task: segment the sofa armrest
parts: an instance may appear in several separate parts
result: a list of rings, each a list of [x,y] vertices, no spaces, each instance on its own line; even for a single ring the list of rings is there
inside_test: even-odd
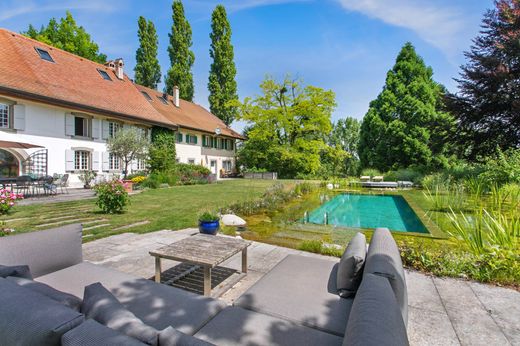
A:
[[[29,266],[33,277],[41,276],[82,262],[82,224],[72,224],[53,229],[17,234],[0,238],[0,264],[5,265],[17,265],[24,264]]]

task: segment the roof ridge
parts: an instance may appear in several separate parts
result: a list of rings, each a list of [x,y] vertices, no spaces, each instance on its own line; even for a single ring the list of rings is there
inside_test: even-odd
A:
[[[112,70],[112,69],[105,65],[86,58],[51,45],[37,40],[24,35],[23,34],[14,32],[5,28],[0,28],[0,31],[3,31],[17,38],[23,39],[28,41],[32,41],[34,44],[46,46],[47,47],[51,49],[49,50],[55,50],[78,59],[82,61],[85,61],[93,64],[103,68]]]

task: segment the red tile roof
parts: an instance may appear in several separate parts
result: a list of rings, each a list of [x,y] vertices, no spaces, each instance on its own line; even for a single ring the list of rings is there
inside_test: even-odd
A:
[[[185,128],[198,130],[212,134],[215,134],[216,128],[220,129],[221,135],[240,139],[244,139],[244,137],[229,127],[220,119],[201,106],[181,99],[178,107],[174,106],[174,101],[172,95],[166,95],[164,93],[136,84],[137,89],[148,94],[151,98],[150,104],[163,116],[179,126]],[[159,98],[165,97],[167,98],[167,104],[163,103]]]
[[[193,103],[181,100],[179,108],[175,107],[170,95],[168,105],[164,105],[156,96],[163,96],[160,92],[135,84],[125,75],[123,80],[118,79],[112,69],[108,67],[31,39],[19,34],[0,28],[0,94],[15,96],[103,115],[112,115],[169,127],[178,126],[210,133],[214,133],[216,128],[220,128],[222,135],[242,139],[242,136],[228,127],[218,118],[202,107]],[[40,48],[48,51],[55,63],[41,59],[35,48]],[[112,81],[103,80],[98,69],[108,73]],[[141,91],[147,91],[152,98],[151,103],[142,95]]]

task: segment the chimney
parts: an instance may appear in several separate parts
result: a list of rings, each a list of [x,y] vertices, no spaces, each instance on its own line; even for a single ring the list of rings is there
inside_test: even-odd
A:
[[[174,104],[178,109],[180,106],[179,88],[180,87],[174,86],[173,89],[173,98]]]
[[[123,66],[124,68],[124,63],[122,58],[119,58],[114,61],[115,68],[114,66],[114,69],[115,73],[118,79],[123,80],[124,78],[124,71]]]

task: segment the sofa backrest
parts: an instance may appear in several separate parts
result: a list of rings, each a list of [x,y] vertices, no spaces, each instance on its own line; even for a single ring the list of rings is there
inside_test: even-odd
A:
[[[401,312],[389,281],[386,277],[372,274],[366,274],[356,294],[349,317],[343,342],[343,346],[377,346],[381,345],[394,346],[405,346],[409,344],[405,325],[401,317]]]
[[[72,224],[53,229],[17,234],[0,238],[0,264],[5,265],[28,265],[34,278],[38,277],[82,262],[82,228],[81,224]]]
[[[375,274],[388,278],[397,300],[397,302],[402,313],[403,320],[406,326],[408,319],[408,303],[407,290],[404,271],[399,251],[397,245],[390,232],[387,228],[379,228],[374,231],[369,247],[365,263],[364,271],[364,275],[369,274]]]

